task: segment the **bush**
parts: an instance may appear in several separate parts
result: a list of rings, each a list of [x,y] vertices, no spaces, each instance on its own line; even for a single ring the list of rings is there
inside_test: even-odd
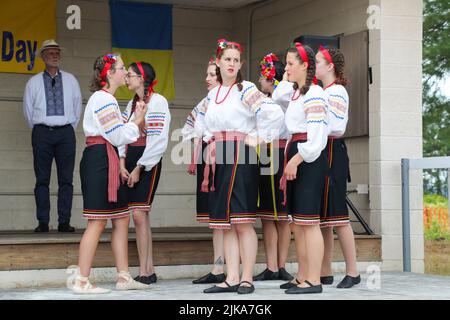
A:
[[[448,206],[448,199],[440,195],[434,194],[430,194],[432,195],[424,195],[423,201],[424,203],[424,207],[436,207],[447,208]]]
[[[429,228],[425,229],[425,239],[428,240],[450,240],[450,233],[447,227],[442,225],[439,221],[438,217],[434,216],[432,220],[431,226]]]

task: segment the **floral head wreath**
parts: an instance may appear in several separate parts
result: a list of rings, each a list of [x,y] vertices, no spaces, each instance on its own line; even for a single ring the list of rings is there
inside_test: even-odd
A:
[[[210,57],[208,64],[211,65],[216,65],[216,55],[215,57],[214,55]]]
[[[228,47],[233,45],[237,47],[241,54],[243,53],[243,49],[241,45],[239,43],[235,42],[230,42],[227,40],[223,38],[218,40],[217,41],[217,46],[216,53],[216,57],[218,57],[222,51]]]
[[[261,76],[268,80],[273,80],[276,87],[279,83],[279,82],[276,78],[275,80],[276,73],[276,69],[274,63],[275,61],[279,61],[278,57],[274,54],[272,53],[268,53],[270,54],[265,55],[261,61],[260,62],[260,70]]]
[[[101,80],[101,85],[104,86],[106,85],[106,81],[107,71],[111,69],[112,65],[117,62],[117,55],[111,54],[107,54],[103,56],[103,60],[105,63],[100,74]]]

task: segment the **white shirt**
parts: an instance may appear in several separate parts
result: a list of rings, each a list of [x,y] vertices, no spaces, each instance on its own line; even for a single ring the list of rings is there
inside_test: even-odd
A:
[[[284,108],[284,113],[287,108],[291,100],[291,98],[294,92],[293,86],[293,82],[284,81],[284,80],[279,82],[279,83],[274,90],[271,97],[275,102]]]
[[[26,84],[23,101],[23,113],[30,128],[37,124],[42,124],[50,126],[61,126],[71,124],[75,129],[81,117],[82,105],[82,96],[78,82],[72,74],[59,70],[62,76],[64,105],[64,116],[47,116],[47,107],[43,75],[43,71],[31,77]]]
[[[201,103],[197,105],[198,108],[197,113],[197,117],[194,123],[194,132],[193,134],[197,137],[202,137],[203,141],[208,142],[211,138],[213,134],[209,131],[206,125],[205,119],[205,115],[208,109],[210,99],[207,95],[201,102]]]
[[[345,132],[348,120],[349,96],[344,86],[340,85],[334,84],[325,89],[326,94],[328,99],[328,117],[329,135],[337,137],[341,137]]]
[[[102,90],[99,90],[92,94],[87,103],[84,115],[83,124],[84,133],[86,137],[93,136],[101,136],[111,143],[113,145],[117,147],[134,142],[139,138],[139,131],[138,126],[134,123],[123,123],[119,106],[114,96]]]
[[[267,142],[271,141],[278,138],[280,129],[283,125],[283,112],[280,106],[267,97],[261,92],[257,88],[253,83],[246,81],[242,81],[243,88],[240,92],[237,85],[230,87],[219,86],[212,89],[208,94],[206,103],[203,108],[199,111],[195,126],[195,130],[198,136],[207,136],[214,132],[231,131],[238,131],[246,134],[255,133]],[[230,91],[225,101],[224,99],[230,89]]]
[[[285,117],[285,122],[288,129],[291,134],[300,133],[307,133],[307,141],[303,143],[298,143],[298,151],[306,163],[314,162],[320,155],[322,151],[326,146],[328,137],[327,110],[327,96],[319,85],[312,85],[306,94],[301,96],[295,100],[291,100],[287,109]],[[297,89],[295,96],[297,97],[299,93]]]
[[[284,114],[285,114],[294,90],[293,88],[293,84],[289,82],[285,81],[281,81],[275,88],[271,96],[272,100],[279,105],[282,109]],[[285,139],[287,140],[291,138],[291,136],[284,122],[283,126],[280,130],[280,139]]]
[[[198,103],[190,113],[186,119],[185,124],[183,127],[181,132],[183,137],[183,141],[191,140],[193,138],[199,138],[196,133],[195,130],[195,123],[197,120],[199,111],[206,102],[206,97],[205,97]]]
[[[158,164],[167,148],[169,137],[169,130],[171,117],[167,100],[163,96],[156,93],[153,93],[147,106],[147,110],[145,118],[146,140],[146,145],[143,153],[140,159],[137,161],[137,165],[145,166],[145,171],[150,171],[154,166]],[[124,111],[122,115],[125,121],[134,119],[134,114],[131,114],[133,100],[130,100],[125,111]],[[121,146],[118,148],[120,157],[126,157],[126,150],[125,146]]]

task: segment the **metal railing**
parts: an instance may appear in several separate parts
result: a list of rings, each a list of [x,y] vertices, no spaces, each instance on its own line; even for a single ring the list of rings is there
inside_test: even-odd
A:
[[[403,251],[403,272],[411,272],[411,251],[410,228],[410,210],[409,177],[409,173],[411,169],[448,169],[448,192],[449,210],[450,208],[450,157],[428,157],[430,158],[409,159],[405,158],[401,159],[401,168],[402,190],[402,229]]]

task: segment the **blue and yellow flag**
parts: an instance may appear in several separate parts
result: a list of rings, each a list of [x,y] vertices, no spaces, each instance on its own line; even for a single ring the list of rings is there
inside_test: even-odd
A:
[[[120,53],[127,67],[131,62],[142,61],[149,62],[154,68],[158,82],[154,90],[159,93],[169,100],[174,98],[173,54],[172,45],[172,5],[139,3],[124,1],[110,0],[110,4],[112,31],[112,46],[113,52]],[[125,88],[120,88],[115,95],[119,99],[131,99],[134,94]]]
[[[31,74],[41,72],[45,66],[42,60],[36,56],[36,52],[40,47],[43,41],[49,39],[55,39],[56,33],[56,0],[18,0],[14,1],[0,1],[0,48],[1,52],[0,67],[0,72],[17,73],[27,73]]]

